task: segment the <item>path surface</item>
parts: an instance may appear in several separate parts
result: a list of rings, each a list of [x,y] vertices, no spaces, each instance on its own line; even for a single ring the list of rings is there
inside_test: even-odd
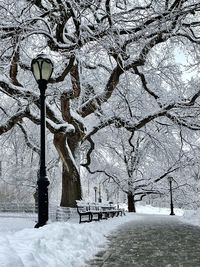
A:
[[[173,216],[141,215],[141,224],[140,221],[127,223],[119,230],[109,237],[109,247],[107,251],[103,251],[96,256],[95,259],[88,263],[88,267],[165,267],[200,267],[200,227],[197,227],[185,224],[179,221],[177,217]]]

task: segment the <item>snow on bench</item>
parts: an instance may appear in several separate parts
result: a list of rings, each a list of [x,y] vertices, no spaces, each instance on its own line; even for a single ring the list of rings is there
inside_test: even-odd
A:
[[[125,211],[123,209],[119,209],[114,206],[113,203],[110,202],[110,204],[106,203],[89,203],[82,201],[77,201],[79,200],[76,201],[77,205],[77,211],[79,215],[80,221],[79,219],[79,223],[86,222],[99,221],[103,219],[113,218],[114,216],[118,217],[120,215],[125,215]]]

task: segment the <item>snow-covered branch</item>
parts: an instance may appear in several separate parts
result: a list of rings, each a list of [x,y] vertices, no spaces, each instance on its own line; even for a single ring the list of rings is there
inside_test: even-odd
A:
[[[16,113],[16,114],[12,116],[4,123],[0,125],[0,135],[1,135],[7,132],[25,117],[27,117],[29,113],[29,109],[27,108],[22,110],[21,110]]]

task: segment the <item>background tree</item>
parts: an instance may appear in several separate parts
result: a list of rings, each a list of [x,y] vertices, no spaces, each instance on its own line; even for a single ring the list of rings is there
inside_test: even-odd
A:
[[[175,180],[176,195],[180,203],[181,195],[189,195],[193,190],[193,195],[188,198],[185,202],[193,200],[198,197],[194,189],[196,184],[193,177],[194,169],[198,167],[198,160],[193,150],[184,144],[177,139],[178,127],[173,127],[173,130],[167,132],[164,126],[160,125],[158,132],[158,128],[149,128],[148,132],[140,131],[131,134],[123,128],[118,129],[118,131],[108,128],[98,133],[94,139],[95,148],[95,152],[91,158],[91,164],[87,168],[91,177],[98,184],[100,181],[112,195],[119,190],[127,195],[128,211],[136,211],[135,203],[142,200],[148,196],[153,195],[155,199],[160,197],[160,201],[168,203],[169,188],[167,176],[173,176]],[[193,143],[189,143],[191,147]],[[120,201],[124,200],[121,197]]]
[[[37,137],[37,132],[33,127],[28,137],[22,125],[18,123],[15,128],[14,128],[6,134],[3,135],[0,140],[1,154],[0,163],[1,161],[0,184],[1,184],[0,189],[2,196],[0,199],[0,202],[4,202],[29,203],[33,202],[36,189],[37,176],[39,165],[39,156],[40,150],[34,142],[34,133]],[[52,151],[52,141],[48,139],[48,147],[47,170],[51,181],[50,190],[50,199],[55,198],[56,194],[56,189],[60,184],[58,179],[55,178],[58,173],[58,157],[56,157],[55,150]]]

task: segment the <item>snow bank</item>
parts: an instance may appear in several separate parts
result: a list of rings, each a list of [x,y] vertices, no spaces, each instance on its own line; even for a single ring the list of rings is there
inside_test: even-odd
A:
[[[50,224],[38,229],[31,228],[18,231],[14,233],[1,233],[0,240],[0,267],[7,267],[14,266],[17,267],[38,267],[42,266],[55,267],[72,267],[84,266],[85,261],[92,258],[98,251],[105,248],[107,241],[106,236],[122,224],[129,221],[141,220],[141,217],[135,214],[129,214],[126,216],[113,218],[106,221],[95,222],[79,224],[70,222],[54,223]]]

